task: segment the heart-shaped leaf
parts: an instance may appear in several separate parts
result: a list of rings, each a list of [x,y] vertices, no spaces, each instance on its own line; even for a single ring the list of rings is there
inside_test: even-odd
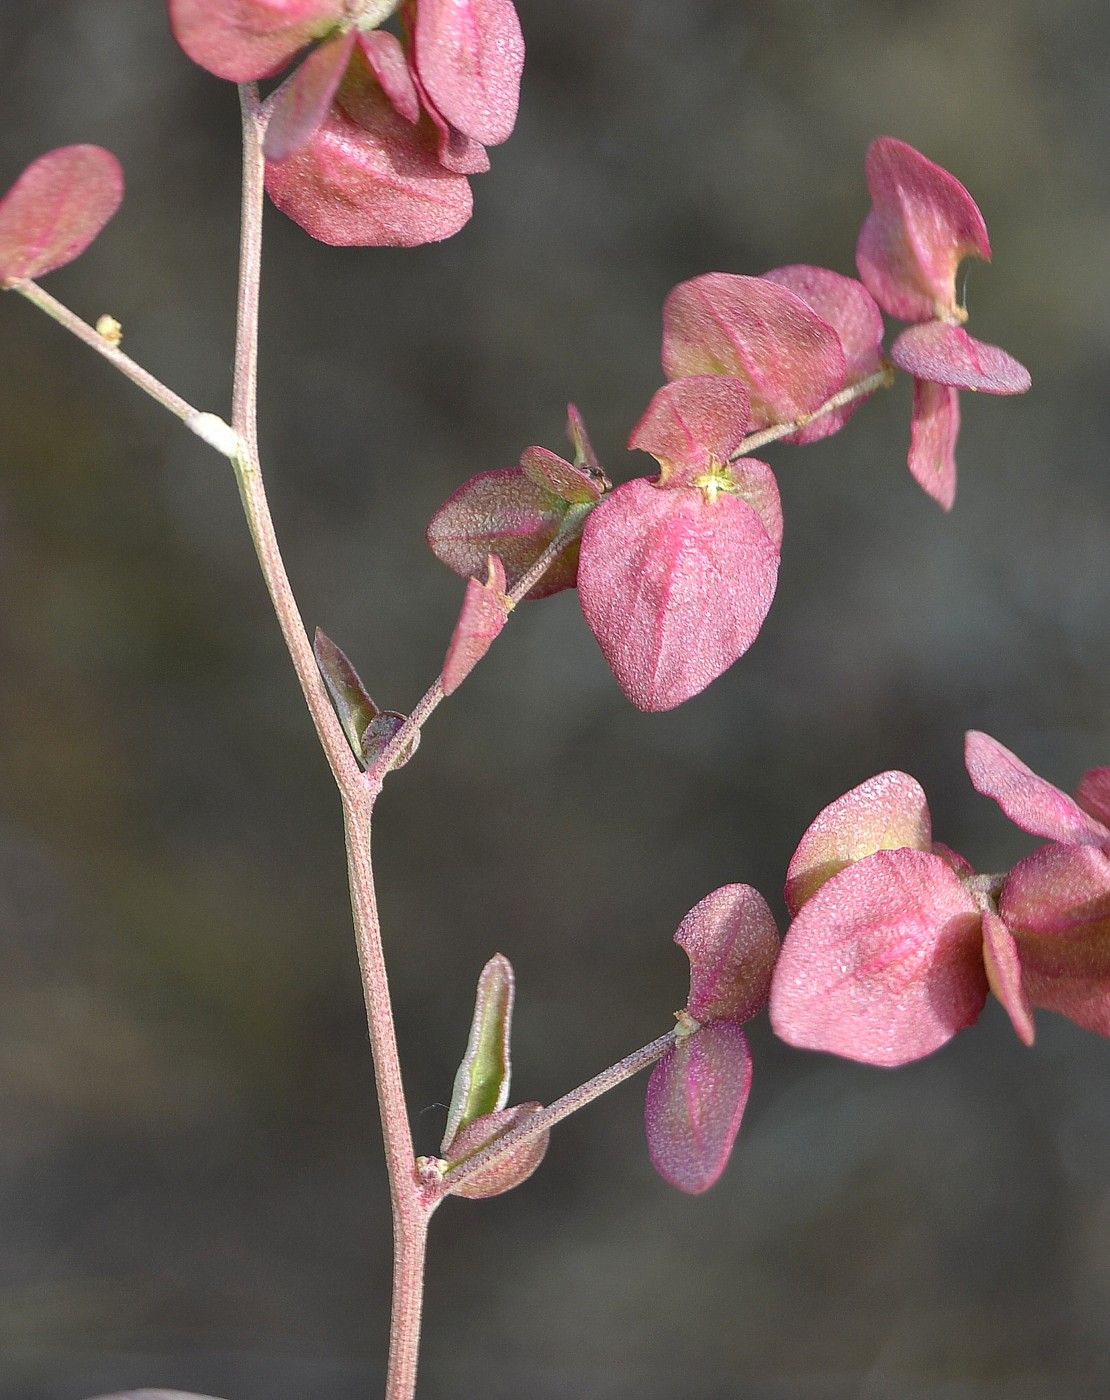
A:
[[[696,1021],[705,1022],[725,1018],[741,1024],[751,1018],[766,1004],[774,965],[781,945],[773,915],[763,897],[751,885],[735,884],[722,887],[705,897],[685,916],[673,939],[686,953],[690,962],[690,992],[686,1010]]]
[[[511,0],[418,0],[414,33],[414,49],[417,72],[435,110],[452,126],[481,145],[496,145],[506,140],[515,126],[524,56],[524,46],[519,21]]]
[[[76,259],[95,239],[119,207],[123,193],[123,176],[117,159],[109,152],[97,146],[79,145],[56,149],[42,156],[25,169],[0,202],[0,285],[39,277]]]

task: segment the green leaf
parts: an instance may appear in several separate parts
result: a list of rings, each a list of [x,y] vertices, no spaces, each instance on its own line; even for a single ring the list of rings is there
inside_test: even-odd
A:
[[[446,1156],[460,1131],[476,1119],[505,1108],[509,1092],[511,1071],[509,1047],[514,989],[513,970],[507,958],[497,953],[484,967],[478,982],[473,1018],[465,1054],[457,1072],[441,1150]]]
[[[345,734],[357,759],[365,766],[366,761],[361,737],[368,727],[380,712],[367,692],[355,669],[346,656],[321,630],[316,629],[314,641],[314,654],[330,697]]]

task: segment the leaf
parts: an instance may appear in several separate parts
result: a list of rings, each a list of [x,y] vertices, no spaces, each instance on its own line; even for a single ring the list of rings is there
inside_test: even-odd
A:
[[[1084,774],[1077,789],[1076,800],[1079,806],[1096,820],[1110,827],[1110,767],[1099,767],[1090,770]]]
[[[456,1188],[451,1186],[450,1167],[461,1165],[539,1111],[542,1106],[534,1101],[494,1112],[476,1119],[461,1130],[453,1143],[445,1183],[449,1194],[471,1199],[482,1199],[501,1194],[522,1183],[535,1172],[548,1150],[550,1131],[538,1133],[485,1169],[472,1176]]]
[[[955,276],[959,263],[970,254],[990,262],[991,249],[983,216],[967,190],[956,178],[905,143],[890,137],[879,137],[868,148],[865,169],[873,206],[863,223],[855,255],[862,281],[885,312],[900,320],[918,322],[956,311]]]
[[[965,740],[965,762],[972,784],[978,793],[995,801],[1009,819],[1024,831],[1053,841],[1083,845],[1097,845],[1110,839],[1110,830],[1086,812],[1064,792],[1036,774],[1011,751],[985,733],[973,730],[967,732]]]
[[[541,446],[532,446],[525,449],[520,458],[520,467],[525,476],[542,489],[555,495],[568,504],[591,504],[600,499],[605,489],[591,472],[567,461],[557,454]]]
[[[29,164],[0,202],[0,285],[41,276],[73,261],[91,244],[117,210],[123,197],[123,175],[117,159],[108,151],[93,145],[76,145],[53,150]]]
[[[266,163],[266,189],[275,205],[316,240],[335,246],[413,246],[445,239],[458,231],[472,214],[472,197],[467,179],[443,169],[421,131],[399,116],[377,84],[357,102],[357,121],[341,109],[355,99],[344,97],[344,83],[339,98],[307,146],[281,163]]]
[[[993,912],[986,911],[983,916],[983,946],[984,962],[991,991],[1007,1012],[1016,1034],[1026,1046],[1034,1044],[1035,1032],[1032,1009],[1022,984],[1022,971],[1017,943],[1001,918]]]
[[[648,1083],[645,1105],[645,1124],[650,1158],[656,1171],[671,1185],[688,1194],[700,1194],[716,1183],[727,1164],[737,1134],[750,1090],[752,1071],[751,1058],[744,1032],[730,1020],[712,1022],[679,1041],[655,1066]]]
[[[362,733],[361,740],[365,765],[368,769],[374,766],[406,722],[408,716],[396,711],[380,711]],[[416,730],[393,764],[395,770],[407,764],[416,752],[420,742],[420,731]]]
[[[740,1024],[748,1020],[767,1003],[771,977],[780,946],[778,931],[768,904],[754,888],[740,883],[721,887],[703,899],[685,916],[673,939],[686,953],[690,962],[690,994],[686,1010],[700,1023],[725,1018]]]
[[[663,312],[663,368],[669,380],[708,373],[742,379],[750,395],[752,428],[788,422],[812,411],[845,384],[846,358],[836,331],[791,290],[762,278],[710,273],[680,284],[668,295]]]
[[[250,0],[169,0],[169,16],[175,39],[192,60],[216,76],[239,84],[280,74],[297,53],[315,39],[323,37],[342,20],[346,0]]]
[[[456,1075],[441,1151],[451,1157],[453,1145],[461,1130],[476,1119],[503,1109],[507,1101],[511,1076],[510,1041],[514,988],[513,970],[507,958],[497,953],[484,967],[479,979],[472,1022],[466,1050]]]
[[[541,555],[562,526],[568,509],[566,502],[518,468],[481,473],[463,484],[439,509],[428,526],[426,537],[431,550],[442,563],[465,578],[484,571],[489,554],[496,554],[504,564],[507,584],[511,589]],[[570,543],[527,595],[527,599],[538,599],[575,585],[579,550],[576,542]]]
[[[502,561],[494,554],[488,557],[488,574],[484,582],[471,578],[468,582],[460,614],[450,642],[441,675],[441,686],[445,696],[452,694],[463,682],[486,653],[507,622],[511,604],[506,594],[506,576]]]
[[[897,1066],[926,1056],[978,1018],[987,995],[982,953],[981,913],[961,881],[942,858],[926,851],[902,849],[874,853],[831,878],[807,901],[787,931],[772,982],[770,1009],[773,1028],[786,1043],[876,1065]]]
[[[891,352],[892,362],[916,378],[957,388],[997,395],[1011,395],[1025,392],[1032,386],[1029,372],[1016,360],[998,347],[976,340],[961,327],[940,321],[911,326],[897,338]]]
[[[422,83],[418,72],[412,68],[411,73],[423,109],[436,134],[438,162],[446,169],[461,174],[477,174],[487,172],[491,166],[485,146],[462,132],[445,119],[437,109]]]
[[[122,1393],[117,1393],[95,1397],[94,1400],[216,1400],[215,1397],[188,1392],[183,1392],[176,1390],[154,1389],[143,1389]]]
[[[566,433],[575,450],[575,465],[585,470],[603,492],[611,488],[611,483],[602,469],[590,441],[582,416],[574,404],[570,403],[567,407],[568,415]]]
[[[955,501],[957,468],[955,450],[960,424],[958,390],[929,381],[915,380],[908,465],[911,475],[924,491],[946,511],[950,511]]]
[[[400,41],[396,36],[388,31],[378,29],[368,32],[358,32],[357,43],[370,68],[395,110],[414,126],[419,120],[421,109],[416,83]]]
[[[752,422],[749,395],[741,379],[712,375],[695,375],[673,381],[657,391],[629,439],[628,448],[649,453],[661,464],[660,485],[693,485],[697,478],[713,469],[720,471],[742,442]]]
[[[417,71],[434,107],[450,125],[482,145],[496,145],[506,140],[515,126],[524,56],[524,45],[517,14],[510,0],[418,0],[414,33],[414,52]]]
[[[367,692],[355,669],[346,656],[322,630],[316,628],[313,648],[316,661],[344,732],[356,757],[365,763],[363,736],[367,728],[379,715],[379,711]]]
[[[351,58],[356,38],[354,30],[318,45],[266,101],[267,121],[263,145],[264,154],[268,160],[281,162],[304,147],[323,123]]]
[[[784,896],[791,914],[797,914],[807,900],[827,881],[848,866],[880,850],[893,850],[905,847],[923,851],[931,849],[931,819],[925,793],[915,779],[900,771],[887,771],[865,781],[824,808],[806,830],[789,864]]]
[[[582,541],[578,585],[583,614],[622,690],[635,706],[646,711],[668,710],[698,693],[733,664],[752,644],[770,607],[776,585],[779,553],[755,509],[733,495],[719,494],[711,501],[695,487],[659,488],[642,479],[624,484],[603,499],[586,520]]]

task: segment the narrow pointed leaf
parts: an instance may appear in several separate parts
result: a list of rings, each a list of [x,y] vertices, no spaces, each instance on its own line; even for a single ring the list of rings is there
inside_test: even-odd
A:
[[[797,914],[807,900],[843,869],[881,850],[908,848],[925,851],[931,848],[931,819],[925,793],[915,779],[900,771],[887,771],[865,781],[824,808],[806,830],[789,865],[784,896],[791,914]]]
[[[956,310],[955,275],[959,263],[970,254],[990,261],[991,249],[983,217],[967,190],[956,178],[905,143],[890,137],[880,137],[871,144],[866,157],[866,175],[873,206],[863,225],[857,247],[857,264],[862,280],[885,312],[904,321],[925,321]]]
[[[876,853],[839,872],[806,902],[787,932],[773,978],[770,1005],[772,1025],[781,1039],[797,1047],[824,1051],[874,1065],[895,1066],[924,1057],[978,1018],[988,993],[982,953],[981,912],[957,876],[941,858],[928,852],[905,849]]]
[[[915,380],[908,467],[915,481],[946,511],[951,509],[955,501],[957,472],[955,450],[960,424],[960,413],[957,390],[931,381]]]
[[[965,761],[970,780],[978,793],[995,801],[1009,819],[1026,832],[1059,842],[1079,844],[1099,844],[1110,839],[1110,830],[1086,812],[1064,792],[1036,774],[1006,747],[984,733],[972,730],[967,733],[965,741]]]
[[[712,272],[674,287],[664,306],[663,368],[670,379],[711,373],[742,379],[750,395],[753,429],[786,422],[812,411],[845,384],[846,358],[835,330],[792,291],[764,279]]]
[[[983,914],[984,962],[991,991],[1006,1010],[1016,1034],[1026,1046],[1034,1044],[1035,1032],[1032,1008],[1022,985],[1022,974],[1019,951],[1015,939],[999,916],[989,911]]]
[[[510,1049],[511,1022],[514,994],[514,975],[508,959],[497,953],[484,967],[479,979],[471,1028],[465,1053],[456,1075],[441,1151],[449,1157],[459,1132],[476,1119],[503,1109],[509,1094],[511,1072]]]
[[[741,379],[710,375],[697,375],[676,380],[657,391],[629,439],[628,448],[649,453],[661,464],[660,483],[690,485],[710,468],[721,469],[741,443],[752,421],[748,392]]]
[[[1032,386],[1029,372],[1018,361],[1001,349],[975,339],[960,326],[938,321],[909,327],[897,338],[891,352],[891,358],[896,365],[920,380],[927,380],[957,388],[997,395],[1011,395],[1025,392]]]
[[[500,1110],[476,1119],[461,1130],[452,1145],[450,1161],[445,1181],[449,1194],[471,1199],[482,1199],[501,1194],[519,1185],[535,1172],[547,1151],[550,1138],[550,1131],[538,1133],[486,1169],[477,1173],[457,1188],[451,1186],[450,1166],[461,1165],[539,1111],[543,1106],[535,1101]]]
[[[648,1083],[645,1105],[645,1124],[650,1158],[656,1171],[671,1185],[688,1194],[701,1194],[718,1180],[726,1165],[738,1132],[750,1090],[752,1073],[751,1057],[743,1030],[729,1020],[710,1022],[677,1043],[655,1066]]]
[[[436,110],[456,129],[484,145],[497,145],[508,138],[515,124],[525,49],[519,21],[511,0],[420,0],[415,13],[414,47],[417,70]]]
[[[587,518],[583,533],[578,584],[582,612],[622,690],[637,708],[650,711],[668,710],[698,693],[733,664],[753,643],[770,607],[776,585],[779,553],[755,509],[733,495],[719,494],[711,501],[695,487],[659,488],[642,479],[626,483],[604,498]]]
[[[355,43],[355,31],[350,31],[317,47],[266,101],[267,121],[263,149],[267,160],[281,162],[305,146],[323,123],[349,62]]]
[[[358,34],[357,43],[371,70],[394,109],[410,123],[414,125],[419,121],[421,112],[419,96],[414,78],[400,40],[388,31],[380,29]]]
[[[192,60],[216,76],[238,83],[276,76],[296,54],[314,40],[325,36],[343,16],[346,0],[169,0],[169,16],[176,40]]]
[[[315,657],[344,732],[357,758],[364,760],[362,737],[367,727],[378,715],[378,709],[369,695],[355,669],[346,656],[321,629],[316,629],[313,648]]]
[[[780,942],[775,920],[764,898],[751,886],[736,884],[722,887],[707,896],[686,915],[674,937],[690,960],[690,992],[686,1010],[699,1022],[727,1019],[741,1024],[754,1016],[766,1003]]]
[[[35,279],[76,259],[95,239],[119,207],[123,193],[123,175],[117,159],[109,152],[92,144],[59,148],[41,156],[25,169],[0,202],[0,285],[23,279]]]
[[[495,555],[489,555],[487,576],[484,582],[473,578],[468,581],[463,603],[442,670],[441,683],[444,695],[449,695],[457,689],[488,651],[508,620],[510,603],[506,595],[506,577],[502,561]]]
[[[603,490],[608,490],[611,484],[602,469],[590,441],[582,416],[574,403],[567,405],[567,435],[575,450],[575,465],[584,469]]]

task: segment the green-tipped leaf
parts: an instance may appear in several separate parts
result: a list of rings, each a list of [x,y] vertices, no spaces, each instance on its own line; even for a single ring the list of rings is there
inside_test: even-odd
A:
[[[475,1120],[504,1108],[508,1098],[511,1070],[509,1047],[514,990],[513,970],[507,958],[496,953],[483,969],[478,982],[473,1018],[466,1051],[456,1075],[441,1151],[448,1156],[459,1132]]]

